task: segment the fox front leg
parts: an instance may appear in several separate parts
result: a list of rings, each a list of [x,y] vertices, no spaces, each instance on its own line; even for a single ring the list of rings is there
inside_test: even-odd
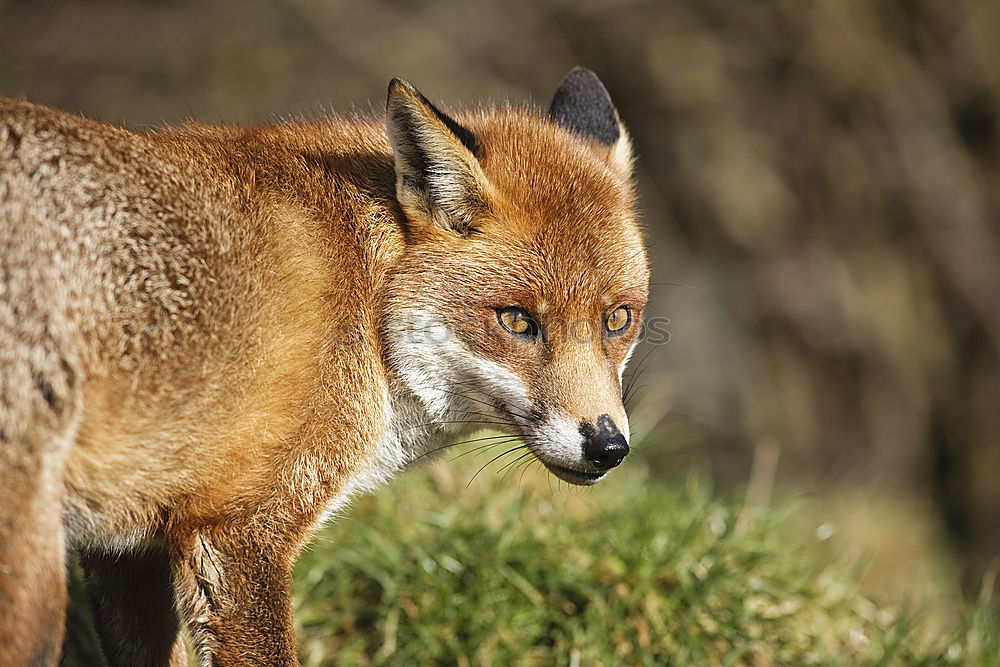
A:
[[[201,660],[205,665],[298,665],[291,606],[291,564],[293,551],[262,540],[248,539],[237,530],[223,531],[217,528],[201,530],[191,536],[181,548],[175,550],[173,561],[174,579],[178,605]]]
[[[24,316],[13,317],[21,306],[28,313],[43,297],[30,291],[37,285],[30,283],[27,294],[4,282],[6,256],[0,256],[0,335],[0,533],[0,667],[19,667],[23,665],[57,665],[63,637],[66,601],[64,553],[65,541],[61,510],[65,492],[62,481],[66,454],[74,437],[79,411],[76,374],[63,351],[63,342],[53,339],[47,321]],[[4,291],[9,298],[12,293],[19,308],[4,307]],[[0,242],[0,255],[8,241]],[[5,228],[0,210],[0,230]]]

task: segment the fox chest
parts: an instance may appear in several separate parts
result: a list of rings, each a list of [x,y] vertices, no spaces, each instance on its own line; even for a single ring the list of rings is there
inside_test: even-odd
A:
[[[383,425],[370,454],[340,486],[335,494],[330,498],[316,524],[317,528],[344,510],[356,495],[374,491],[408,468],[427,460],[441,445],[445,438],[428,423],[429,418],[416,401],[409,398],[397,399],[390,398],[385,401]]]

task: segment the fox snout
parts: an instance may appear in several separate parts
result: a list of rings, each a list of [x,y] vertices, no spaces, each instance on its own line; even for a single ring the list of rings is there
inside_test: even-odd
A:
[[[585,421],[580,423],[579,431],[583,439],[583,454],[588,463],[603,471],[609,470],[619,465],[629,453],[629,447],[625,437],[619,430],[612,418],[603,413],[596,421],[596,425]]]

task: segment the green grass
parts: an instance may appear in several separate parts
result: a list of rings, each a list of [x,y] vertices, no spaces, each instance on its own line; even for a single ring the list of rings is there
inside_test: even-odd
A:
[[[859,589],[857,568],[839,561],[810,533],[803,534],[794,509],[772,511],[755,520],[741,520],[735,507],[715,500],[695,481],[675,489],[646,479],[640,465],[627,466],[593,489],[578,491],[535,474],[501,480],[484,474],[466,489],[475,468],[438,464],[429,471],[412,472],[375,496],[362,499],[339,523],[326,529],[296,568],[296,597],[301,651],[305,665],[342,664],[735,665],[877,665],[1000,664],[996,620],[984,603],[961,619],[943,619],[929,610],[902,611],[875,603]]]
[[[296,565],[295,594],[300,651],[305,665],[939,665],[1000,665],[997,617],[985,602],[954,618],[934,606],[905,610],[874,601],[860,589],[858,567],[842,561],[807,528],[809,508],[801,503],[741,518],[739,506],[716,500],[697,480],[672,487],[646,478],[642,464],[630,463],[590,490],[573,489],[533,470],[502,479],[485,471],[466,487],[477,468],[442,462],[408,473],[373,496],[361,498],[344,516],[324,531]],[[84,628],[79,588],[75,588],[65,665],[95,665],[94,647]]]

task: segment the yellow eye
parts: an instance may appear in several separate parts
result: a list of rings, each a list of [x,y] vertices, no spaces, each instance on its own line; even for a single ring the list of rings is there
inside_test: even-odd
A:
[[[503,327],[510,332],[517,335],[533,337],[537,336],[539,329],[538,325],[527,312],[519,308],[513,307],[497,309],[497,314],[498,320]]]
[[[622,306],[613,311],[607,318],[605,324],[606,329],[611,333],[622,333],[631,323],[631,310],[626,306]]]

